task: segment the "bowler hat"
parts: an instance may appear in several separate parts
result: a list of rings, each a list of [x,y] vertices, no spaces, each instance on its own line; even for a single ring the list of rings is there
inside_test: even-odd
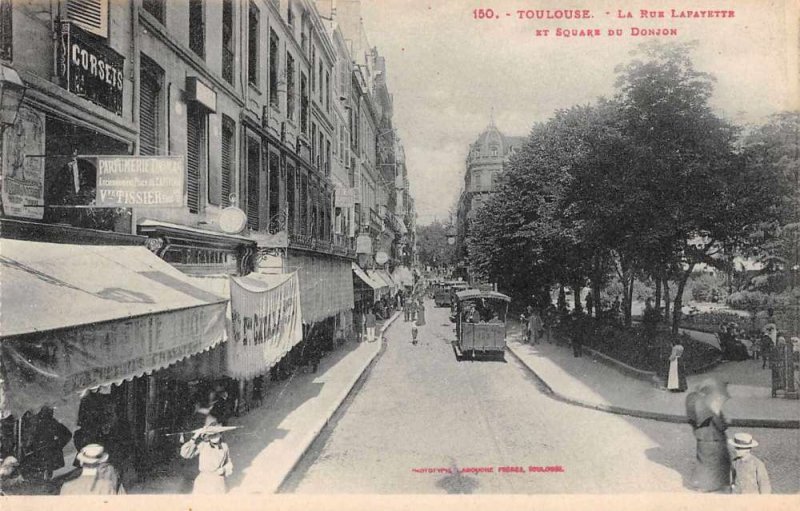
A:
[[[106,462],[108,460],[109,456],[102,445],[96,444],[88,444],[81,449],[77,456],[78,461],[84,466],[88,466],[95,465]]]
[[[728,440],[728,444],[732,447],[738,449],[751,449],[759,445],[753,438],[749,433],[736,433],[733,438]]]

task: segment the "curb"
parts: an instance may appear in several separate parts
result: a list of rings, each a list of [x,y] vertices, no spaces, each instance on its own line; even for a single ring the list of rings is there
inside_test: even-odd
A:
[[[688,417],[681,415],[647,411],[590,402],[566,396],[556,391],[516,352],[516,348],[509,344],[508,349],[515,357],[543,386],[549,396],[557,400],[568,404],[615,414],[673,423],[688,423]],[[800,429],[800,420],[790,419],[728,418],[728,426],[737,427],[765,428],[778,429]]]
[[[264,489],[264,493],[277,494],[287,479],[292,474],[299,463],[310,447],[342,405],[363,375],[383,349],[385,343],[382,339],[381,342],[376,344],[376,350],[363,364],[358,371],[356,371],[352,380],[335,399],[332,407],[326,412],[324,421],[313,429],[301,442],[301,448],[293,460],[289,469],[280,479],[276,485]],[[399,316],[401,312],[395,312],[395,314],[386,321],[379,331],[381,339],[385,332]]]
[[[589,354],[602,360],[622,371],[628,373],[641,380],[651,382],[653,378],[657,376],[657,372],[643,370],[636,368],[592,348],[586,346],[582,346],[582,349],[589,352]]]

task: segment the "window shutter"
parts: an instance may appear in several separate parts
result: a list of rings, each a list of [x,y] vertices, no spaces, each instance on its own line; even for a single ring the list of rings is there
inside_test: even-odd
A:
[[[247,170],[247,197],[246,212],[248,220],[248,227],[254,230],[259,230],[259,215],[260,167],[260,145],[257,140],[248,137],[247,148],[248,153]]]
[[[224,208],[230,206],[230,197],[232,189],[234,156],[233,157],[235,134],[235,123],[227,117],[223,119],[223,128],[221,154],[221,204]]]
[[[205,166],[205,116],[202,109],[193,105],[189,105],[187,115],[187,203],[191,213],[198,213],[200,204],[200,178]]]
[[[108,12],[109,0],[68,0],[67,7],[67,14],[70,21],[86,31],[104,38],[108,38]]]
[[[140,155],[153,156],[159,154],[160,144],[159,130],[160,106],[159,102],[160,88],[160,84],[157,78],[148,73],[142,73],[140,100],[140,138],[139,151]]]

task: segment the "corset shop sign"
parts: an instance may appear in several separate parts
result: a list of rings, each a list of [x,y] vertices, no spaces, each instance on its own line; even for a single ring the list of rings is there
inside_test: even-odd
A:
[[[62,86],[71,92],[118,115],[122,116],[124,78],[124,57],[110,48],[98,42],[86,32],[65,20],[61,24],[58,65]]]

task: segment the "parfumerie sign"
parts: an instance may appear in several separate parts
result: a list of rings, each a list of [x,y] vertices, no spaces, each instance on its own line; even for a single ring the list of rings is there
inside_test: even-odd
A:
[[[96,205],[102,207],[184,207],[184,161],[182,156],[161,157],[98,156],[86,159],[93,160],[97,170]]]

